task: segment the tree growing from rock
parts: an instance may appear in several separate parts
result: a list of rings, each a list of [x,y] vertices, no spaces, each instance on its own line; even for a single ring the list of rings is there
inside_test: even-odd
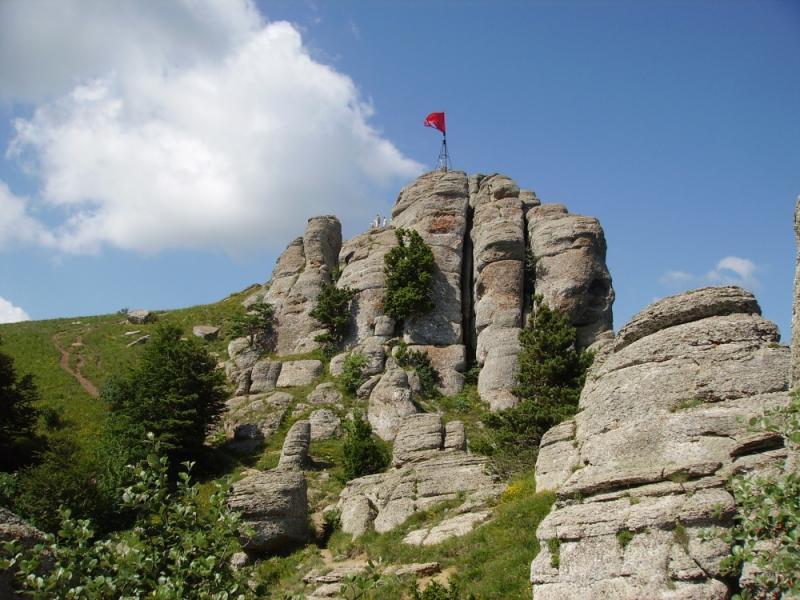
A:
[[[316,305],[309,315],[319,321],[328,331],[316,336],[314,340],[321,343],[323,354],[329,358],[335,354],[348,332],[350,323],[349,305],[356,291],[346,287],[338,288],[334,283],[324,283]]]
[[[38,413],[35,404],[39,399],[39,393],[31,375],[20,376],[15,369],[13,357],[0,351],[0,471],[12,471],[22,466],[30,461],[39,441],[36,432]]]
[[[262,300],[248,307],[245,313],[235,315],[232,321],[231,332],[234,337],[247,337],[251,346],[263,349],[267,349],[272,341],[274,332],[274,306]]]
[[[384,302],[384,313],[399,322],[411,316],[428,312],[433,308],[432,292],[433,274],[435,263],[431,248],[426,244],[418,232],[412,229],[400,229],[395,230],[398,246],[392,248],[385,256],[384,272],[386,283],[386,290]]]
[[[360,413],[355,413],[352,419],[345,422],[344,426],[345,432],[343,447],[343,463],[345,480],[349,480],[366,475],[381,472],[388,466],[389,459],[388,453],[383,446],[372,434],[372,429],[368,421],[364,420]]]
[[[550,428],[575,414],[587,371],[593,359],[593,353],[578,349],[576,329],[571,325],[567,316],[549,308],[538,294],[534,299],[534,309],[528,327],[520,332],[521,351],[518,356],[518,381],[514,391],[520,402],[515,406],[495,413],[489,413],[482,419],[488,430],[488,437],[479,444],[483,451],[495,456],[501,470],[516,471],[533,465],[542,435]]]

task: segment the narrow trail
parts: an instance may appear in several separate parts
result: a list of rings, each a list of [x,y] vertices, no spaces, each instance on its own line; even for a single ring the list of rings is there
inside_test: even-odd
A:
[[[51,339],[54,345],[60,353],[60,367],[66,372],[76,379],[78,382],[89,395],[95,398],[99,397],[99,392],[96,386],[82,375],[80,370],[83,364],[83,360],[80,356],[77,361],[75,371],[71,368],[69,363],[70,355],[69,351],[64,349],[59,343],[58,334],[54,334]],[[75,343],[82,343],[82,336],[78,336]]]

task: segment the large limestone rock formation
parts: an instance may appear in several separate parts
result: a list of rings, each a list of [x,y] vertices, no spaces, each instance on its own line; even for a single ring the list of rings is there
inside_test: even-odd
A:
[[[228,501],[230,508],[242,513],[242,520],[254,529],[253,535],[242,540],[243,546],[246,550],[257,553],[264,553],[284,550],[288,547],[304,543],[309,538],[308,516],[307,485],[303,472],[292,470],[279,470],[254,473],[235,483]]]
[[[759,307],[751,294],[737,287],[701,289],[661,300],[647,308],[620,331],[615,344],[591,370],[574,421],[561,424],[545,435],[537,468],[538,488],[557,488],[559,501],[537,530],[542,549],[532,564],[531,577],[536,599],[728,598],[730,591],[719,571],[720,560],[730,551],[716,536],[703,540],[700,532],[728,526],[736,505],[725,484],[731,475],[781,461],[787,453],[779,436],[749,431],[747,419],[788,400],[790,350],[778,344],[777,326],[761,318]]]
[[[598,220],[594,218],[570,214],[564,206],[559,204],[546,204],[530,209],[527,214],[530,246],[535,262],[535,291],[543,297],[548,306],[569,315],[571,323],[577,328],[579,343],[584,347],[591,345],[599,335],[612,329],[612,306],[614,298],[610,275],[605,263],[606,245],[604,234]]]
[[[486,458],[469,455],[462,450],[463,442],[450,436],[463,436],[463,427],[444,427],[438,415],[421,414],[407,417],[399,429],[395,443],[392,469],[385,473],[366,476],[350,481],[342,492],[337,506],[341,512],[342,530],[355,536],[364,534],[372,524],[377,532],[386,532],[395,528],[416,512],[426,509],[438,503],[465,495],[465,504],[475,507],[481,506],[481,501],[474,501],[478,495],[484,501],[488,499],[487,492],[499,493],[500,489],[495,478],[487,472]]]
[[[523,205],[519,198],[520,189],[513,181],[501,174],[483,178],[473,199],[474,213],[471,234],[473,249],[473,267],[474,329],[477,336],[476,357],[478,364],[483,365],[478,382],[478,389],[482,399],[489,402],[493,410],[508,408],[517,402],[511,391],[516,380],[516,357],[519,351],[518,337],[522,323],[524,280],[525,239]]]
[[[395,228],[414,228],[431,248],[435,261],[435,270],[433,276],[433,295],[434,309],[428,313],[408,320],[404,325],[404,337],[408,343],[428,345],[440,345],[462,344],[463,340],[461,284],[464,239],[467,223],[468,191],[466,174],[458,171],[442,172],[426,173],[402,190],[392,211],[392,223]]]
[[[413,401],[413,394],[407,373],[391,359],[384,374],[380,378],[369,395],[367,418],[377,436],[387,441],[393,440],[404,418],[409,415],[415,414],[419,410]]]
[[[269,288],[263,298],[275,308],[275,351],[282,355],[307,352],[320,346],[314,339],[321,331],[316,320],[309,316],[324,283],[330,283],[333,270],[337,265],[342,242],[340,221],[335,216],[322,216],[309,219],[304,236],[293,241],[280,257],[273,272]]]
[[[370,230],[344,243],[339,254],[339,260],[341,275],[337,283],[337,287],[348,287],[356,292],[351,303],[352,329],[346,343],[350,348],[361,340],[374,334],[383,335],[375,331],[376,324],[383,315],[383,301],[385,292],[384,259],[387,252],[397,244],[394,228],[383,228]]]

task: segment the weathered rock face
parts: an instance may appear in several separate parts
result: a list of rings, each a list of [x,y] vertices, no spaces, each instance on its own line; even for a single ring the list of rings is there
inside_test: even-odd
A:
[[[342,241],[341,236],[341,225],[337,218],[332,216],[322,216],[309,219],[304,236],[293,241],[279,259],[273,272],[270,286],[263,299],[275,308],[275,349],[278,354],[285,355],[305,352],[318,348],[320,344],[313,339],[321,332],[318,322],[309,315],[321,290],[323,283],[331,283],[331,272],[337,264]]]
[[[464,239],[467,223],[468,187],[466,174],[458,171],[426,173],[402,190],[392,211],[392,223],[395,228],[414,228],[431,248],[435,261],[432,298],[435,308],[427,314],[408,319],[404,326],[404,336],[407,343],[439,346],[463,343],[461,284]]]
[[[352,325],[350,334],[346,340],[346,346],[351,347],[361,340],[372,335],[383,335],[374,329],[383,315],[383,304],[385,291],[384,258],[387,252],[397,244],[394,228],[384,228],[371,230],[348,241],[343,245],[339,255],[341,274],[336,287],[347,287],[354,290],[355,294],[351,304]],[[380,322],[385,327],[385,322]]]
[[[287,413],[293,398],[290,394],[283,392],[276,392],[271,394],[259,394],[250,396],[234,397],[227,402],[227,409],[223,418],[223,428],[228,438],[232,440],[231,444],[233,449],[248,451],[262,444],[276,432]]]
[[[516,376],[516,356],[520,350],[517,339],[522,324],[525,245],[523,206],[519,198],[520,188],[510,179],[502,175],[492,175],[481,180],[473,200],[474,212],[471,234],[473,249],[473,269],[474,329],[477,336],[476,359],[482,368],[478,383],[478,389],[482,399],[488,401],[493,410],[510,407],[517,402],[511,392]]]
[[[297,360],[283,363],[278,377],[276,381],[276,386],[280,388],[309,385],[318,377],[323,373],[324,368],[323,363],[319,360]]]
[[[605,263],[606,245],[604,233],[596,218],[569,214],[564,206],[557,205],[543,205],[530,209],[527,214],[530,245],[535,261],[535,292],[543,296],[548,306],[569,315],[572,324],[577,328],[579,343],[584,347],[591,345],[600,334],[612,328],[612,306],[614,298],[610,275]]]
[[[331,439],[338,436],[341,432],[341,420],[333,411],[326,409],[322,409],[312,412],[309,417],[311,441]]]
[[[486,472],[486,458],[473,456],[459,449],[448,449],[445,438],[446,430],[437,414],[420,414],[407,417],[400,427],[395,444],[393,463],[395,468],[385,473],[367,476],[350,481],[340,495],[338,506],[341,512],[342,530],[355,536],[362,535],[372,524],[377,532],[387,532],[397,527],[413,514],[443,501],[466,495],[465,505],[480,506],[481,502],[473,502],[479,495],[484,502],[487,498],[482,496],[486,490],[499,491],[495,478]]]
[[[287,433],[283,445],[277,468],[279,470],[299,470],[308,464],[309,460],[308,454],[311,437],[311,425],[309,421],[305,420],[301,420],[294,423]]]
[[[254,529],[254,536],[241,540],[246,550],[258,553],[272,552],[284,550],[288,547],[305,543],[309,536],[307,490],[306,480],[302,472],[289,470],[260,472],[250,475],[235,483],[228,501],[230,508],[242,513],[242,520]]]
[[[395,363],[393,359],[388,362],[386,371],[374,387],[369,395],[367,418],[377,436],[388,441],[393,440],[404,418],[409,415],[417,413],[418,409],[413,402],[413,394],[406,372]]]
[[[730,550],[719,539],[702,540],[700,532],[728,526],[736,505],[724,484],[732,474],[779,461],[786,455],[781,439],[773,434],[753,434],[746,421],[768,407],[788,402],[790,352],[779,344],[777,327],[763,318],[753,296],[739,288],[708,288],[661,300],[638,315],[620,333],[613,348],[590,372],[574,422],[561,423],[544,437],[537,467],[538,488],[557,488],[560,501],[538,529],[542,550],[532,564],[531,574],[536,600],[575,598],[727,598],[731,593],[720,574],[719,563]],[[550,547],[559,547],[559,568],[551,567]],[[631,541],[622,545],[617,536],[622,531]]]

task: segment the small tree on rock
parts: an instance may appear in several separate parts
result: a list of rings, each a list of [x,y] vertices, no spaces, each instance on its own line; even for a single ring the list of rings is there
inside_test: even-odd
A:
[[[274,332],[274,307],[265,301],[261,300],[248,307],[245,313],[234,316],[232,321],[231,332],[234,337],[247,337],[251,346],[266,349],[271,344]]]
[[[383,471],[389,463],[388,453],[382,444],[373,436],[371,426],[368,421],[364,420],[360,413],[355,413],[352,420],[346,421],[344,426],[345,434],[343,448],[343,459],[345,479],[349,480],[359,477]]]
[[[399,322],[408,317],[430,311],[433,307],[432,293],[433,275],[435,263],[431,248],[426,244],[418,232],[412,229],[400,229],[395,232],[399,244],[386,253],[384,271],[386,282],[386,291],[384,303],[384,313]]]
[[[315,341],[322,343],[322,350],[325,356],[329,358],[335,354],[348,332],[350,321],[349,305],[356,292],[346,287],[339,288],[333,283],[324,283],[316,305],[309,315],[319,321],[328,331],[315,337]]]
[[[514,407],[494,413],[489,413],[482,419],[487,429],[487,437],[472,446],[495,456],[498,469],[511,472],[533,466],[541,437],[548,429],[575,414],[587,371],[593,359],[592,353],[578,349],[576,329],[571,325],[567,316],[552,310],[544,303],[541,296],[535,296],[533,314],[528,326],[520,332],[521,351],[518,356],[518,382],[514,392],[520,402]]]

